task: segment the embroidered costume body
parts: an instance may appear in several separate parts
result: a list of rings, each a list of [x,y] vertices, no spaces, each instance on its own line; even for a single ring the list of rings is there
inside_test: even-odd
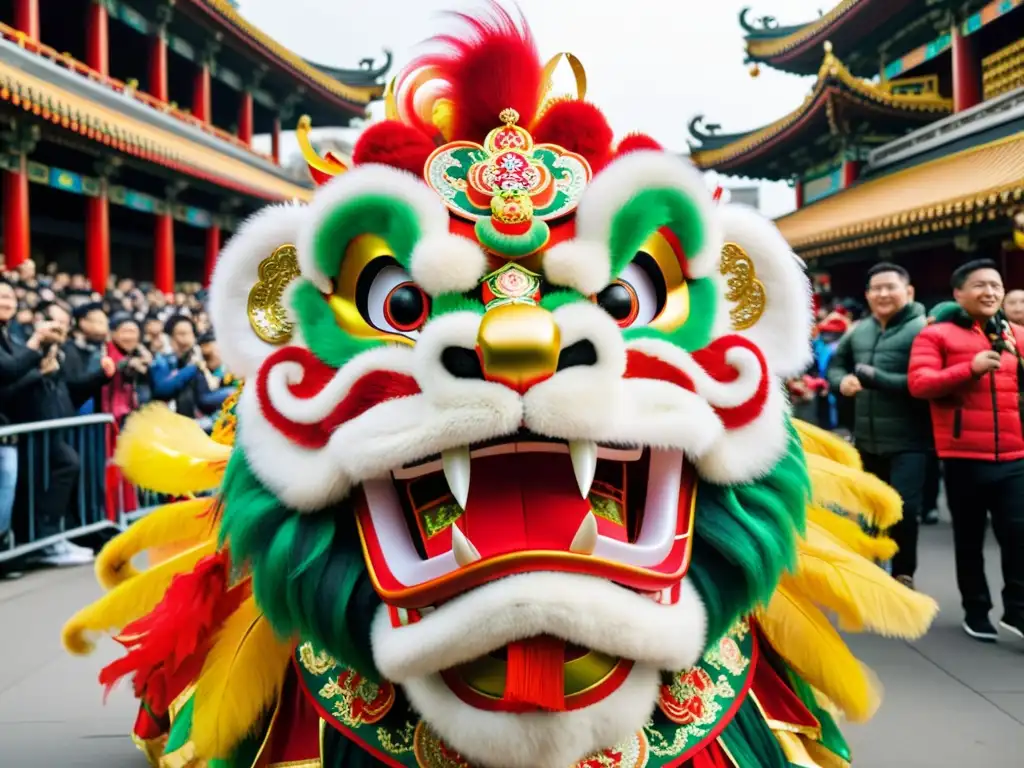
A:
[[[271,206],[248,220],[222,253],[211,288],[212,316],[229,366],[248,381],[229,417],[239,423],[231,445],[208,444],[172,415],[154,409],[137,415],[118,456],[130,478],[168,493],[217,491],[158,511],[112,543],[98,565],[109,594],[68,623],[65,644],[83,653],[85,630],[115,628],[128,653],[104,672],[104,684],[131,675],[142,708],[135,735],[157,765],[547,768],[845,765],[852,759],[835,721],[870,717],[879,702],[873,680],[847,649],[826,613],[847,629],[916,638],[935,616],[934,602],[893,582],[872,560],[892,556],[892,542],[868,537],[837,508],[883,529],[899,519],[899,497],[868,474],[847,444],[790,418],[782,381],[805,368],[811,320],[808,278],[777,230],[753,210],[717,203],[691,165],[644,135],[615,139],[601,111],[584,100],[582,65],[567,55],[581,92],[552,97],[550,78],[561,57],[542,62],[527,27],[495,6],[404,72],[388,92],[388,119],[368,128],[355,147],[352,168],[313,152],[304,120],[299,135],[319,189],[311,205]],[[125,565],[138,551],[178,541],[179,553],[138,575]]]

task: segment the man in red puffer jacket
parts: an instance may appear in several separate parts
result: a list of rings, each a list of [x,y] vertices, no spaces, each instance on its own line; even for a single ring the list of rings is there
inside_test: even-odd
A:
[[[988,514],[1000,547],[1004,583],[1002,628],[1024,639],[1024,436],[1021,412],[1022,363],[1019,350],[1024,351],[1024,328],[1010,324],[1002,313],[1003,281],[994,261],[977,259],[958,268],[951,276],[955,301],[933,309],[933,322],[916,337],[911,354],[908,383],[912,395],[930,401],[936,451],[945,464],[947,498],[953,522],[957,579],[965,615],[963,630],[975,639],[992,643],[999,637],[988,616],[992,605],[984,570],[983,549]]]

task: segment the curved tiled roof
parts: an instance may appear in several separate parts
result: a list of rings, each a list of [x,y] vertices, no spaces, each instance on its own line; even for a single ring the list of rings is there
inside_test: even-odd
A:
[[[310,63],[278,42],[245,19],[228,0],[188,0],[192,5],[207,12],[211,17],[257,48],[274,61],[312,85],[332,96],[351,105],[365,106],[383,96],[385,83],[365,83],[365,70],[356,70],[364,76],[358,83],[348,83],[338,79],[337,75],[351,70],[334,70],[326,71],[318,66]],[[390,65],[390,54],[388,54],[388,65]]]
[[[767,126],[745,133],[732,134],[728,136],[701,135],[698,121],[691,122],[691,130],[702,144],[692,147],[691,157],[698,166],[705,169],[718,168],[749,155],[757,154],[784,141],[812,115],[830,108],[832,97],[841,94],[845,97],[870,107],[886,109],[895,112],[918,113],[932,117],[950,112],[952,108],[952,101],[932,94],[916,95],[894,95],[865,80],[855,77],[826,46],[826,53],[813,88],[798,108]]]

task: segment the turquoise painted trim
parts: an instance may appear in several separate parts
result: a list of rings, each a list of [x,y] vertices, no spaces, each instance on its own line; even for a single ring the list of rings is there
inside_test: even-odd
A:
[[[803,196],[805,205],[819,201],[835,194],[843,189],[842,180],[842,166],[838,166],[828,173],[803,181]]]

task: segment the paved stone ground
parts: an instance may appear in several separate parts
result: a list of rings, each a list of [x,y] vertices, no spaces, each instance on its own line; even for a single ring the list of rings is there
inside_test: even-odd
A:
[[[1024,764],[1024,644],[1006,638],[997,646],[981,645],[965,637],[958,627],[961,619],[952,571],[951,533],[947,523],[923,531],[919,588],[938,597],[944,610],[932,632],[915,645],[862,637],[852,641],[856,651],[887,683],[888,695],[878,718],[868,725],[848,727],[858,768],[1011,768]],[[144,768],[145,762],[126,736],[134,718],[134,703],[124,691],[114,691],[105,707],[95,679],[99,668],[116,653],[113,642],[102,641],[94,658],[69,658],[61,649],[58,632],[65,618],[99,594],[89,568],[35,573],[17,582],[0,582],[0,768]],[[989,555],[991,584],[1002,585],[996,569],[997,553],[993,547]]]

